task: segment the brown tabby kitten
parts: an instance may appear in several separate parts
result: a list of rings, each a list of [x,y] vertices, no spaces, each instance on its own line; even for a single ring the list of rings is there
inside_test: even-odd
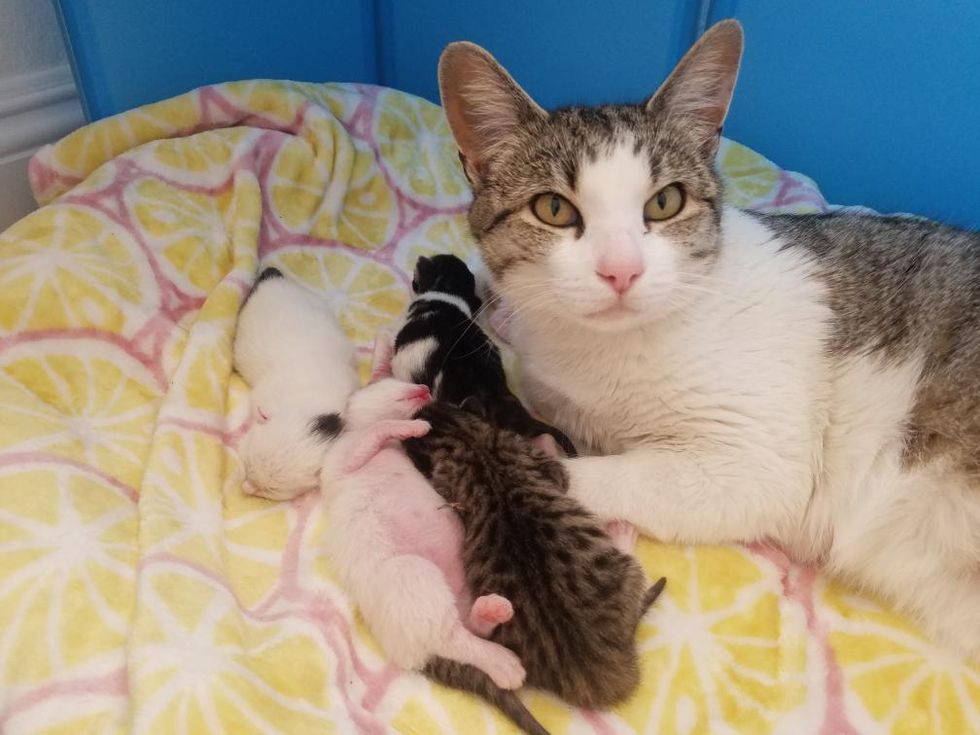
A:
[[[533,448],[522,436],[489,423],[476,403],[469,398],[461,409],[441,403],[430,404],[417,415],[433,426],[426,436],[403,442],[409,457],[460,516],[465,529],[463,557],[468,583],[475,596],[494,591],[513,602],[514,618],[497,628],[489,638],[515,651],[528,672],[525,684],[553,692],[571,704],[589,708],[607,708],[628,698],[640,680],[634,633],[642,616],[664,587],[664,578],[648,589],[644,573],[634,557],[616,548],[596,518],[565,493],[569,478],[560,462]]]

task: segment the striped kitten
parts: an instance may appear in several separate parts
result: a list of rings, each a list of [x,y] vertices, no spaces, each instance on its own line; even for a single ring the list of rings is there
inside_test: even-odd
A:
[[[468,585],[475,596],[495,592],[512,602],[513,619],[494,630],[489,639],[516,652],[525,666],[527,685],[551,691],[572,704],[589,708],[606,708],[625,700],[640,682],[635,637],[638,622],[666,584],[663,579],[648,588],[642,568],[628,552],[635,538],[624,523],[625,534],[611,540],[595,517],[565,493],[568,477],[560,462],[533,448],[517,433],[494,425],[483,414],[478,402],[469,398],[462,409],[438,402],[425,407],[416,416],[432,425],[427,435],[403,441],[409,457],[459,515],[464,525],[463,560]],[[439,671],[427,671],[437,679]]]
[[[568,456],[576,456],[575,446],[564,433],[534,418],[509,388],[499,349],[472,319],[481,306],[474,276],[462,260],[450,254],[418,258],[412,284],[415,297],[403,326],[396,336],[392,369],[394,376],[404,381],[428,385],[438,400],[454,405],[474,396],[489,412],[489,416],[494,423],[530,438],[546,435],[552,437]]]

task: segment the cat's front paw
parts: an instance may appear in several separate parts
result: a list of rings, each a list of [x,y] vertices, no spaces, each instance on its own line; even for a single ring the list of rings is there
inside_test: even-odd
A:
[[[611,519],[617,516],[606,511],[602,489],[604,485],[601,479],[595,476],[594,468],[596,467],[595,459],[606,459],[600,458],[585,457],[560,460],[568,476],[568,495],[575,499],[588,510],[603,518]]]
[[[419,419],[416,419],[411,421],[409,426],[406,431],[404,438],[419,438],[428,434],[431,429],[431,424],[427,421]]]
[[[627,554],[631,554],[635,547],[638,537],[638,532],[635,526],[628,522],[619,519],[615,519],[605,523],[605,530],[613,545],[620,551]]]

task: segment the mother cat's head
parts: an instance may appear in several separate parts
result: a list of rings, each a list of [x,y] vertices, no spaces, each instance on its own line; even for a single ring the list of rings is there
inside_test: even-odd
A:
[[[721,186],[714,168],[714,157],[736,79],[742,48],[742,33],[737,21],[725,21],[712,27],[688,53],[656,93],[641,105],[565,108],[549,113],[536,104],[487,51],[468,43],[451,43],[440,60],[439,79],[444,106],[475,194],[469,221],[497,286],[514,307],[577,322],[599,330],[620,330],[664,317],[703,293],[720,248]]]

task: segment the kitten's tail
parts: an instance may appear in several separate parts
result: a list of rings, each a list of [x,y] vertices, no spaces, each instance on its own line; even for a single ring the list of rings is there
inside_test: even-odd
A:
[[[659,597],[666,585],[666,577],[662,577],[648,589],[644,595],[641,608],[641,615],[645,613]]]
[[[549,735],[548,731],[537,721],[514,692],[499,688],[483,671],[471,665],[440,657],[432,657],[421,672],[431,679],[446,686],[474,694],[499,709],[520,728],[529,735]]]

